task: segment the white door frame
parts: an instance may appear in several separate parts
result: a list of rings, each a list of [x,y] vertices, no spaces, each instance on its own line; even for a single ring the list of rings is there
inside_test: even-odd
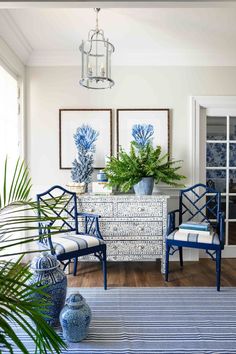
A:
[[[192,142],[190,145],[192,148],[192,169],[191,167],[192,175],[192,184],[200,183],[201,178],[201,170],[200,166],[201,162],[201,140],[200,142],[201,134],[201,113],[203,109],[215,108],[228,109],[236,109],[236,96],[191,96],[190,99],[191,131],[191,135],[190,137]],[[231,258],[236,257],[236,245],[234,246],[227,246],[222,255],[225,257]],[[201,257],[205,255],[202,253]]]

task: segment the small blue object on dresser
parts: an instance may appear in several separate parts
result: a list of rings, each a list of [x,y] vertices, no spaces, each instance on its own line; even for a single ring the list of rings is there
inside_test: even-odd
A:
[[[197,230],[202,231],[210,231],[210,223],[202,222],[186,221],[188,222],[185,222],[180,225],[179,224],[179,229]]]
[[[100,170],[97,175],[97,181],[100,182],[107,182],[108,180],[107,176],[103,170]]]
[[[90,308],[83,297],[79,292],[71,294],[66,300],[66,304],[62,310],[60,314],[60,322],[62,327],[64,339],[70,342],[79,342],[86,338],[88,334],[89,325],[91,320],[92,314]]]

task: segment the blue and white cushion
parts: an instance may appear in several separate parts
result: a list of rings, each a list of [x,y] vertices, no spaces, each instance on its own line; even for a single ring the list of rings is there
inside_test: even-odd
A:
[[[205,235],[200,233],[199,234],[195,232],[194,233],[188,232],[184,232],[178,229],[176,230],[175,230],[167,236],[167,239],[172,240],[176,240],[180,241],[189,242],[202,243],[219,245],[220,243],[219,237],[217,233],[213,230],[211,231],[209,235]]]
[[[52,238],[52,241],[53,245],[56,255],[58,255],[66,253],[84,249],[92,247],[98,246],[105,243],[103,240],[96,237],[95,236],[81,235],[73,234],[75,235],[67,235],[63,234],[65,235],[57,235]]]

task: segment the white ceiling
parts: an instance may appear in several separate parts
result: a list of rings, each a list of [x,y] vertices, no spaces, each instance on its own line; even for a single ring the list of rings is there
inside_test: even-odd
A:
[[[115,46],[116,50],[113,57],[114,64],[119,65],[236,65],[236,7],[230,7],[186,8],[104,8],[100,13],[100,27],[104,29],[106,35]],[[0,34],[3,38],[21,58],[27,65],[78,65],[80,61],[79,44],[86,37],[89,29],[94,27],[95,21],[95,14],[92,8],[26,8],[24,9],[0,9]]]

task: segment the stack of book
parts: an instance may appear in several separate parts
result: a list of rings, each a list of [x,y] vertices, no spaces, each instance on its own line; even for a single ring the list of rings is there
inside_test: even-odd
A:
[[[212,227],[211,227],[210,223],[202,222],[197,222],[189,221],[183,223],[179,226],[179,230],[183,233],[185,233],[189,234],[189,233],[193,234],[210,235],[212,231]]]

